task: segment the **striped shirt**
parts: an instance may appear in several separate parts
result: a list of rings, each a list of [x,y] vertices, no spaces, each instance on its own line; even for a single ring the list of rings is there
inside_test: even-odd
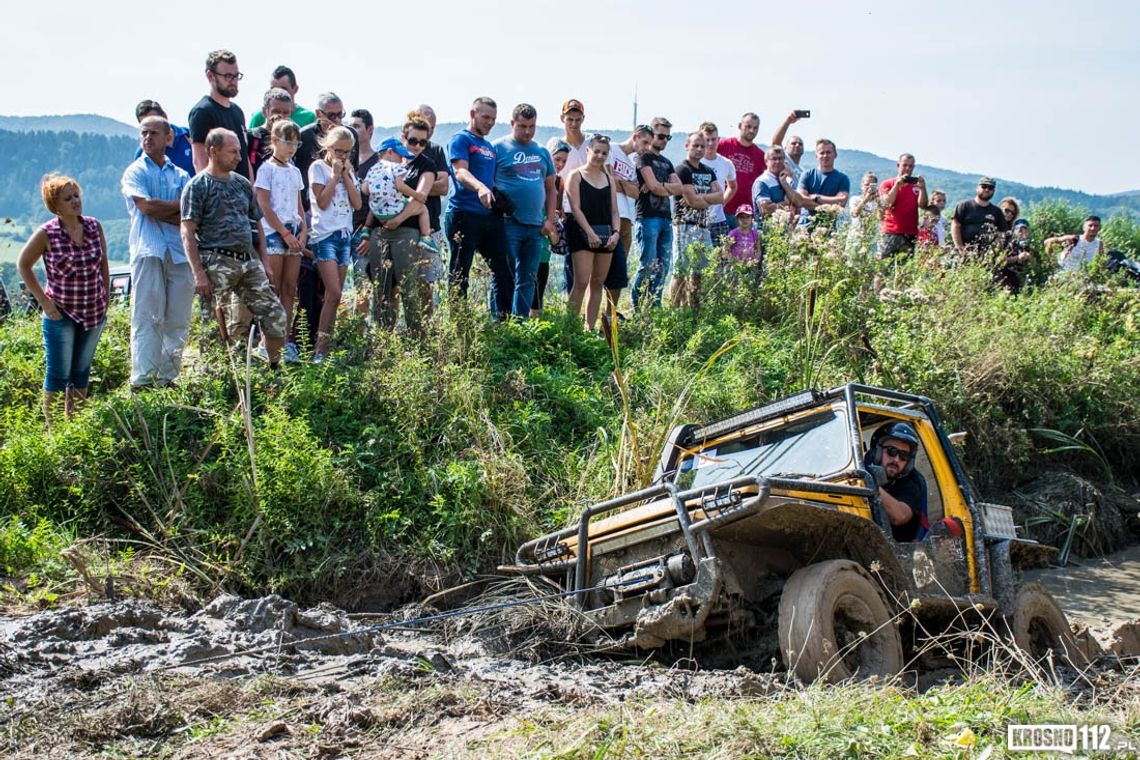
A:
[[[86,330],[94,329],[103,319],[107,310],[108,296],[103,264],[106,255],[100,235],[98,222],[92,217],[83,216],[81,220],[83,227],[83,241],[78,246],[63,228],[58,216],[41,226],[48,238],[48,248],[43,257],[47,282],[45,292],[63,313]]]

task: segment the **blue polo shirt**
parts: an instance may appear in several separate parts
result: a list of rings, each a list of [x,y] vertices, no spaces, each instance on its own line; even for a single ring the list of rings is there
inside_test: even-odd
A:
[[[496,186],[515,203],[513,218],[517,223],[531,225],[541,225],[545,219],[545,178],[556,174],[553,162],[548,151],[533,140],[524,145],[519,143],[510,135],[494,142],[497,159]]]
[[[465,128],[453,136],[448,147],[449,162],[453,163],[458,160],[467,161],[469,171],[488,188],[494,188],[497,158],[494,147],[489,141]],[[490,210],[483,206],[476,193],[456,182],[456,189],[449,201],[450,206],[463,211],[478,214],[489,214]]]
[[[187,263],[180,234],[180,226],[160,221],[141,212],[134,201],[134,197],[160,201],[180,201],[182,191],[190,181],[190,175],[168,159],[161,168],[148,156],[144,155],[131,163],[124,172],[121,182],[121,189],[131,221],[129,236],[130,259],[132,263],[138,258],[150,256],[162,258],[169,251],[173,263]]]

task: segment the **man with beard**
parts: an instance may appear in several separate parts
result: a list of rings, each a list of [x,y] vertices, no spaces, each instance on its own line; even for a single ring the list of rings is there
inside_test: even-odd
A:
[[[221,49],[209,53],[206,60],[206,75],[211,87],[210,93],[202,98],[191,110],[189,116],[189,125],[192,147],[193,164],[196,172],[202,172],[208,161],[205,143],[208,133],[217,127],[231,131],[239,142],[240,158],[236,171],[248,179],[252,179],[245,125],[245,118],[242,109],[230,100],[238,94],[238,83],[243,76],[238,67],[235,54],[227,50]]]
[[[927,515],[927,487],[924,477],[915,470],[915,461],[920,445],[920,439],[914,427],[906,422],[897,421],[887,423],[879,427],[872,436],[863,466],[875,477],[879,498],[883,505],[895,540],[901,542],[921,541],[930,527]]]

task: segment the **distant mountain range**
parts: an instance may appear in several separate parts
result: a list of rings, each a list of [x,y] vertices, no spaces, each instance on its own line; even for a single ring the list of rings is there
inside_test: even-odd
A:
[[[136,127],[96,114],[75,114],[71,115],[22,117],[0,116],[0,216],[34,219],[43,216],[36,182],[45,171],[57,170],[74,173],[85,186],[88,212],[107,218],[125,218],[126,211],[118,192],[117,178],[135,151]],[[1116,214],[1140,215],[1140,189],[1106,196],[1059,188],[1031,186],[998,178],[998,197],[1013,195],[1025,204],[1057,199],[1105,216]],[[881,180],[894,175],[895,160],[841,146],[837,166],[850,176],[855,193],[864,172],[873,170]],[[929,189],[941,188],[947,192],[950,204],[973,196],[977,175],[919,164],[915,173],[925,175]],[[466,125],[458,123],[440,123],[437,128],[434,140],[442,144]],[[544,144],[553,136],[562,136],[562,127],[539,126],[535,139]],[[676,163],[683,159],[683,140],[673,140],[665,154]],[[374,142],[397,133],[398,127],[376,127]],[[492,139],[508,133],[509,127],[501,122],[492,133]],[[629,133],[624,130],[597,130],[622,139]],[[804,167],[815,166],[813,152],[804,156]]]

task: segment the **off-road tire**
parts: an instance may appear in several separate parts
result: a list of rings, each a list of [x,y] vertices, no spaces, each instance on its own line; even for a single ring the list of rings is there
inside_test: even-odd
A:
[[[1006,615],[1006,622],[1015,645],[1037,662],[1044,660],[1052,652],[1055,657],[1077,668],[1087,667],[1090,659],[1075,640],[1064,612],[1050,593],[1041,584],[1026,584],[1019,587],[1014,598],[1011,609]]]
[[[785,584],[779,606],[779,639],[782,657],[787,667],[806,683],[821,678],[829,682],[874,676],[890,677],[902,670],[903,649],[898,629],[875,581],[856,563],[846,560],[828,560],[797,570]]]

